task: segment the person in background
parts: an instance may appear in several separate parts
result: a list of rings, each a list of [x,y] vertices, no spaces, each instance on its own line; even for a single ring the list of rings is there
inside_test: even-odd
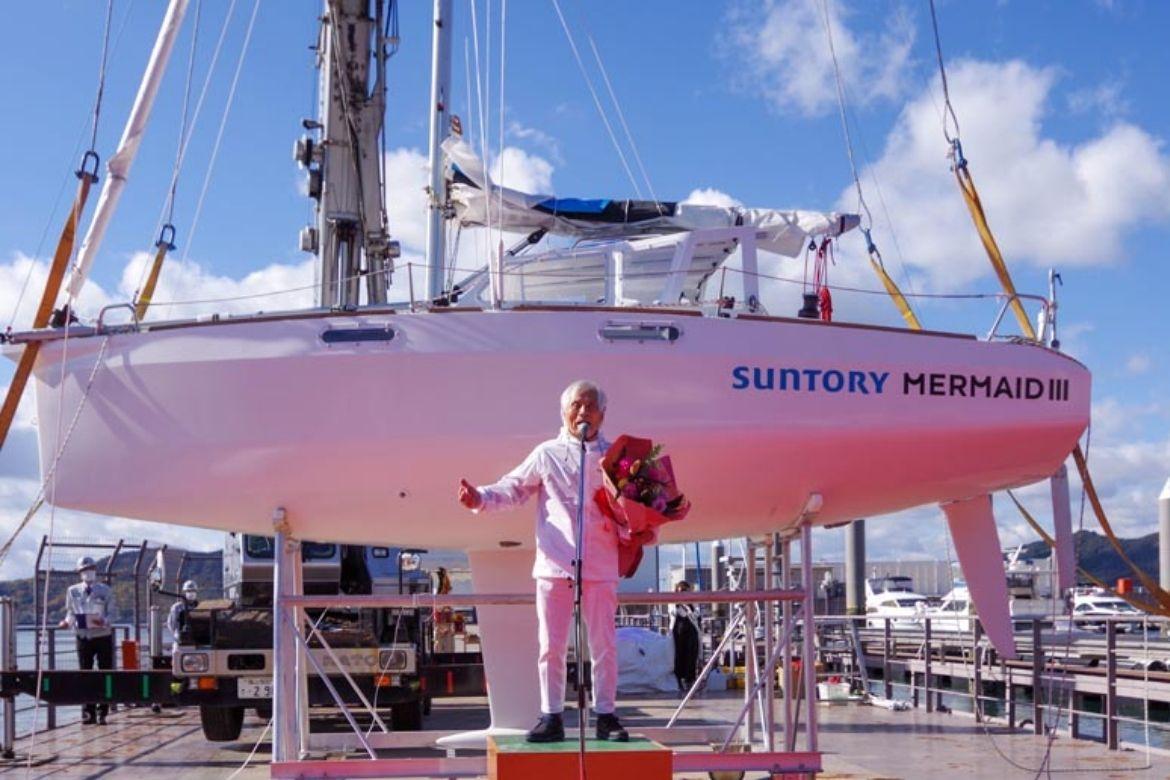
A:
[[[675,650],[674,672],[678,682],[680,692],[687,692],[694,683],[697,673],[700,644],[699,616],[693,604],[677,603],[671,606],[671,623],[670,628]],[[677,583],[674,589],[676,593],[688,593],[692,589],[690,583],[684,580]]]
[[[198,587],[195,581],[189,579],[183,583],[181,590],[182,597],[173,603],[167,617],[166,626],[172,637],[172,657],[176,656],[179,645],[179,635],[186,624],[188,611],[198,605]]]
[[[112,590],[107,584],[97,581],[96,563],[92,557],[84,556],[78,559],[76,568],[81,581],[71,586],[66,593],[65,615],[59,624],[59,628],[73,628],[76,636],[78,665],[81,670],[97,669],[112,669],[114,665],[114,651],[113,630],[110,622],[114,609]],[[105,726],[109,708],[107,703],[87,703],[82,707],[82,723],[86,725],[99,724]]]
[[[537,498],[536,553],[532,575],[536,581],[540,652],[538,661],[542,715],[526,739],[531,742],[552,742],[564,739],[563,712],[566,677],[566,655],[574,608],[574,567],[579,480],[581,475],[580,450],[583,442],[586,453],[582,543],[582,615],[588,630],[597,739],[626,741],[630,738],[614,713],[617,682],[616,618],[618,573],[618,531],[591,498],[602,483],[600,463],[609,445],[600,434],[606,407],[605,393],[593,382],[576,381],[563,390],[560,401],[562,426],[558,436],[538,445],[521,464],[492,485],[477,487],[462,479],[457,496],[461,504],[474,512],[499,510],[517,506],[532,498]]]

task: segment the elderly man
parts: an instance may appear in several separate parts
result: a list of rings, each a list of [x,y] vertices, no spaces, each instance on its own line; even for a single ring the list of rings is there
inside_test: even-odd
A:
[[[534,496],[538,498],[535,562],[532,575],[537,582],[536,593],[540,643],[539,670],[542,716],[527,736],[529,742],[550,742],[564,739],[563,713],[566,678],[566,652],[574,605],[574,569],[579,480],[581,476],[580,433],[584,423],[585,473],[582,590],[582,612],[588,631],[597,739],[626,741],[629,736],[614,714],[617,677],[615,630],[618,571],[618,543],[616,530],[591,498],[601,484],[600,462],[609,444],[599,435],[606,408],[605,393],[593,382],[577,381],[567,387],[561,395],[562,429],[557,437],[537,445],[523,462],[493,485],[476,487],[462,479],[459,491],[459,501],[471,511],[490,511],[518,506]]]

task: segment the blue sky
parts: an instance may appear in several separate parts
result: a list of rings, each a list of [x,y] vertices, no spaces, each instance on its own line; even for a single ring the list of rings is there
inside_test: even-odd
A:
[[[1095,372],[1092,459],[1100,491],[1120,531],[1131,536],[1156,529],[1155,499],[1170,471],[1170,405],[1167,401],[1167,241],[1170,237],[1170,101],[1166,86],[1170,5],[1150,0],[940,1],[937,6],[952,95],[973,173],[1019,289],[1043,293],[1050,266],[1062,272],[1061,331],[1065,347]],[[650,181],[637,186],[660,197],[827,210],[856,208],[822,18],[828,6],[845,83],[854,145],[877,242],[890,269],[907,291],[923,293],[991,292],[997,289],[947,168],[939,108],[941,100],[927,3],[892,0],[792,0],[771,3],[561,2],[574,35],[626,150],[586,40],[593,35]],[[296,234],[312,213],[290,153],[301,119],[313,112],[315,79],[310,53],[320,4],[311,0],[263,0],[221,150],[195,234],[191,220],[253,0],[239,0],[179,188],[176,218],[182,261],[167,267],[158,300],[194,300],[286,289],[312,280],[311,263],[296,248]],[[78,141],[87,138],[106,4],[91,0],[47,1],[5,9],[10,35],[0,74],[8,108],[6,186],[0,194],[0,312],[7,324],[29,268],[34,282],[16,317],[25,322],[74,185]],[[499,151],[499,2],[492,3],[490,103],[490,152],[508,185],[582,196],[634,195],[548,0],[509,0],[506,20],[505,151]],[[132,295],[162,207],[176,143],[193,14],[178,45],[129,186],[97,261],[81,310]],[[388,136],[392,228],[411,257],[420,253],[429,56],[429,2],[403,2],[400,51],[391,61]],[[113,151],[162,13],[163,2],[115,3],[115,35],[97,147],[105,158]],[[10,528],[24,512],[35,489],[32,412],[27,409],[0,460],[0,523]],[[907,514],[901,523],[870,522],[871,556],[943,556],[945,533],[934,508]],[[984,333],[994,316],[994,303],[917,302],[927,327]],[[466,97],[464,49],[472,49],[468,1],[455,0],[454,110],[479,125]],[[858,236],[845,239],[829,283],[875,289]],[[879,296],[841,294],[835,297],[838,318],[896,324],[894,308]],[[195,70],[198,90],[229,2],[204,0]],[[155,533],[155,527],[62,514],[63,527],[86,535]],[[1026,538],[1005,502],[998,503],[1005,541]],[[780,315],[793,307],[790,289],[765,299]],[[800,262],[774,260],[770,272],[800,278]],[[840,549],[840,534],[825,534],[818,550],[830,556]],[[485,54],[487,5],[478,2],[481,54]],[[1025,491],[1043,517],[1043,488]],[[259,298],[239,305],[251,310],[273,306]]]

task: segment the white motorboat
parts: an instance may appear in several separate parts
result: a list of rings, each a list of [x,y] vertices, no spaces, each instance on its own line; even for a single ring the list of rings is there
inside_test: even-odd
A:
[[[922,625],[922,618],[928,609],[928,598],[914,591],[912,578],[906,576],[889,575],[866,579],[866,626],[872,628],[883,628],[888,623],[892,629],[920,629]]]

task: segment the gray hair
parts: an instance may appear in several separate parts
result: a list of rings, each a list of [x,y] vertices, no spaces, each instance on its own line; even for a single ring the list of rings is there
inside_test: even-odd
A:
[[[594,382],[587,380],[577,380],[569,385],[562,393],[560,399],[560,410],[562,414],[568,409],[574,399],[579,395],[586,392],[594,394],[602,411],[606,409],[607,400],[604,391]]]

